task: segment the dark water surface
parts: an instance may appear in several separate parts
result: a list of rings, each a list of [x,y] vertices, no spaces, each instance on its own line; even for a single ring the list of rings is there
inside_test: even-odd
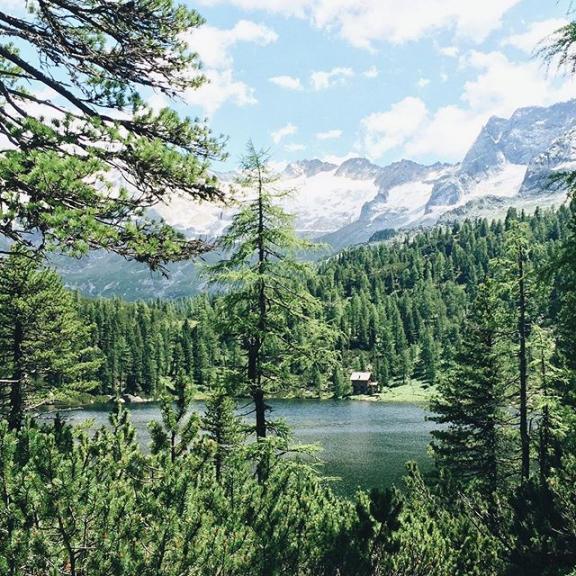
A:
[[[321,445],[322,451],[317,455],[323,463],[320,471],[327,476],[336,476],[341,479],[333,485],[338,492],[352,494],[356,488],[386,487],[400,480],[405,471],[405,462],[416,461],[424,471],[432,466],[426,450],[435,424],[426,420],[427,411],[420,406],[409,404],[354,401],[287,400],[271,400],[272,419],[284,419],[291,427],[298,443]],[[161,418],[158,406],[153,404],[127,405],[141,444],[146,445],[149,437],[147,426],[149,422]],[[96,427],[107,424],[109,407],[93,407],[61,413],[67,421],[75,424],[91,419]],[[204,408],[202,402],[196,402],[194,408],[200,411]]]

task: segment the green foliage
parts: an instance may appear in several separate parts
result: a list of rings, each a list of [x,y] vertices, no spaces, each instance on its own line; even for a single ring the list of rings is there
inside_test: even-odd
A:
[[[187,240],[170,226],[147,217],[145,210],[176,192],[194,199],[216,200],[222,196],[214,179],[207,172],[209,160],[221,157],[222,143],[214,139],[205,123],[194,119],[182,119],[170,108],[155,112],[143,100],[153,90],[170,98],[187,89],[197,89],[204,81],[197,56],[188,50],[184,35],[204,22],[195,11],[167,0],[135,0],[112,3],[105,0],[50,0],[27,3],[27,10],[14,13],[0,12],[3,25],[0,47],[0,77],[2,84],[0,115],[3,136],[11,143],[0,153],[0,236],[40,252],[53,247],[73,255],[85,254],[89,249],[103,248],[160,269],[169,261],[183,260],[208,248],[202,240]],[[38,241],[29,238],[33,231]]]
[[[313,323],[297,317],[287,325],[288,341],[295,351],[281,363],[269,362],[271,372],[278,375],[266,383],[271,393],[315,394],[314,379],[320,378],[324,392],[332,389],[331,379],[335,368],[341,369],[346,382],[352,369],[372,370],[382,386],[394,386],[413,379],[433,384],[455,357],[461,345],[463,324],[478,286],[497,259],[504,259],[507,231],[502,223],[480,220],[418,234],[410,240],[351,249],[302,274],[294,271],[285,287],[302,296],[295,309],[309,302]],[[230,336],[227,316],[232,313],[221,293],[187,300],[128,303],[117,300],[83,300],[80,304],[87,322],[97,325],[93,343],[103,350],[106,361],[99,374],[102,393],[112,393],[117,385],[127,392],[153,396],[159,392],[161,377],[173,378],[181,366],[201,392],[217,386],[217,372],[224,370],[238,374],[246,363],[244,346],[237,333]],[[548,306],[550,290],[533,280],[560,245],[568,231],[571,215],[565,207],[556,212],[540,211],[524,220],[531,233],[530,317],[539,323]],[[559,283],[571,277],[567,267],[567,274],[558,275],[554,298],[569,298]],[[271,347],[270,358],[288,346],[280,343]],[[237,383],[237,391],[248,392],[244,375]],[[565,345],[570,345],[570,325],[566,324]],[[503,297],[511,306],[514,302],[513,291]],[[326,325],[330,326],[331,338],[325,341]],[[567,301],[562,313],[569,314],[572,309]],[[285,316],[278,310],[276,318],[283,323]],[[566,349],[566,361],[572,358]]]
[[[246,297],[233,302],[234,290],[191,300],[127,304],[118,300],[77,301],[86,325],[96,327],[82,336],[85,345],[101,348],[106,362],[99,368],[103,391],[140,392],[162,398],[163,421],[154,427],[151,454],[141,452],[126,411],[117,403],[109,430],[101,430],[92,438],[57,421],[49,430],[28,422],[19,433],[0,428],[0,485],[7,487],[0,502],[0,569],[10,574],[43,573],[58,565],[63,573],[117,574],[279,574],[372,576],[376,574],[437,575],[559,575],[574,568],[574,457],[573,374],[566,351],[573,343],[565,285],[558,265],[556,274],[540,275],[548,262],[570,255],[572,213],[563,207],[557,212],[537,212],[532,218],[510,212],[506,223],[469,222],[421,234],[399,242],[350,250],[301,275],[294,273],[284,286],[316,303],[311,309],[313,321],[276,310],[266,320],[274,331],[264,357],[269,363],[282,352],[267,389],[282,392],[298,381],[308,390],[343,397],[350,393],[347,368],[372,369],[382,383],[392,385],[414,376],[438,386],[439,395],[433,407],[444,427],[437,431],[434,445],[441,473],[430,483],[411,468],[403,491],[359,493],[353,501],[337,497],[306,462],[308,451],[292,447],[288,428],[281,423],[266,422],[273,434],[259,442],[247,441],[248,431],[237,419],[231,392],[246,390],[248,349],[225,315],[225,303],[236,305],[242,329],[258,323]],[[510,238],[518,226],[528,229],[531,239],[526,281],[528,331],[526,345],[529,394],[531,477],[521,485],[518,453],[518,275]],[[324,324],[336,327],[333,356],[326,369],[310,355],[287,354],[281,334],[298,350],[323,349],[312,326]],[[208,394],[204,416],[189,411],[191,393],[195,387]],[[261,280],[251,272],[233,286],[247,293]],[[258,261],[247,256],[243,266],[251,269]]]
[[[562,351],[572,340],[566,329],[555,347],[554,318],[564,318],[562,291],[542,288],[531,278],[529,308],[532,327],[527,343],[531,416],[535,424],[530,447],[540,472],[518,489],[517,420],[511,408],[517,395],[516,284],[475,281],[491,270],[506,277],[506,227],[480,222],[417,236],[405,244],[360,248],[321,265],[317,273],[290,289],[307,290],[324,303],[314,311],[317,320],[338,326],[337,351],[348,365],[373,369],[384,383],[417,374],[422,380],[437,380],[441,394],[433,408],[448,426],[436,432],[436,451],[444,472],[432,488],[412,469],[403,492],[359,493],[353,502],[334,496],[323,480],[291,451],[288,431],[281,425],[272,425],[278,435],[251,444],[236,416],[228,388],[239,389],[234,375],[247,358],[241,342],[223,331],[219,322],[225,295],[184,301],[128,304],[118,301],[79,301],[85,323],[96,327],[85,343],[102,348],[106,361],[100,369],[108,392],[117,388],[162,396],[164,421],[153,430],[153,451],[146,456],[139,448],[126,411],[118,403],[109,430],[101,430],[92,438],[57,421],[51,429],[40,429],[29,422],[19,434],[0,429],[1,484],[6,488],[0,499],[0,566],[7,574],[43,573],[58,565],[66,573],[179,574],[183,573],[256,575],[303,574],[371,576],[375,574],[439,575],[562,574],[574,566],[574,437],[571,430],[570,386]],[[544,259],[554,257],[571,215],[562,210],[524,219],[534,237],[530,250]],[[339,362],[326,372],[296,356],[279,374],[300,378],[311,389],[329,387],[336,397],[348,395],[349,377]],[[454,265],[434,266],[426,261],[457,258],[463,237],[476,262],[463,276],[449,269]],[[203,418],[188,410],[194,384],[211,391]],[[285,332],[301,347],[314,341],[314,334],[289,321]],[[265,464],[265,483],[259,483],[253,473]],[[510,215],[507,227],[511,230],[518,216]],[[290,460],[279,455],[290,450]]]
[[[4,381],[1,398],[3,411],[7,412],[11,427],[20,427],[26,409],[41,403],[49,393],[68,388],[85,391],[92,389],[97,385],[89,379],[101,362],[95,348],[90,345],[91,327],[82,322],[74,296],[64,288],[57,274],[53,271],[41,268],[29,252],[14,248],[8,258],[0,260],[0,380]]]
[[[184,573],[209,575],[223,573],[241,576],[269,574],[335,574],[346,560],[338,548],[356,520],[352,504],[333,496],[308,466],[280,459],[273,462],[265,489],[234,465],[227,469],[228,484],[221,488],[210,468],[216,464],[205,458],[205,448],[199,444],[173,464],[161,455],[143,455],[134,443],[134,432],[121,405],[112,417],[112,430],[100,430],[92,439],[78,430],[65,430],[66,435],[73,434],[74,442],[62,441],[64,432],[61,427],[40,429],[29,424],[18,434],[8,432],[4,423],[0,423],[0,481],[3,487],[0,503],[0,564],[3,573],[13,576],[35,573],[54,573],[53,567],[66,574],[175,576]]]
[[[417,576],[488,575],[496,576],[505,573],[504,550],[500,540],[492,534],[487,524],[478,518],[478,511],[471,500],[453,493],[447,498],[441,493],[437,493],[427,486],[417,469],[410,467],[408,475],[405,479],[406,487],[403,499],[404,505],[399,518],[400,527],[394,537],[394,541],[397,551],[389,561],[389,574],[408,574]],[[480,511],[485,506],[480,503]]]

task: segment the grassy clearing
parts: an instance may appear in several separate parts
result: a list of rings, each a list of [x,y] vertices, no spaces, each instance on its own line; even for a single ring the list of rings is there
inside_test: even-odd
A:
[[[436,389],[431,386],[424,385],[419,381],[413,380],[405,384],[384,389],[379,395],[369,396],[361,395],[352,397],[353,399],[373,401],[405,403],[424,404],[428,404]]]

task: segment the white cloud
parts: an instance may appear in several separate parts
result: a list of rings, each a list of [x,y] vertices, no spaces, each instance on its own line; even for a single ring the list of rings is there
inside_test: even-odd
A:
[[[430,79],[424,78],[420,78],[417,83],[417,84],[419,88],[423,88],[427,87],[430,83],[431,82]]]
[[[379,75],[379,70],[374,66],[370,67],[370,68],[363,72],[363,74],[366,78],[373,79],[378,77]]]
[[[527,106],[540,105],[544,106],[576,97],[576,82],[569,78],[558,79],[546,76],[539,63],[534,61],[516,62],[510,60],[500,52],[485,53],[474,51],[465,56],[462,60],[463,65],[477,72],[476,78],[465,84],[461,103],[442,107],[426,118],[415,134],[402,145],[402,152],[408,156],[417,157],[430,156],[450,161],[459,161],[474,141],[482,127],[491,116],[509,117],[516,109]]]
[[[185,92],[184,97],[189,105],[201,107],[207,116],[212,116],[226,101],[231,101],[239,107],[258,104],[253,89],[245,83],[234,78],[232,69],[222,71],[214,70],[206,71],[205,74],[209,81],[198,89],[190,89]]]
[[[386,42],[397,43],[417,40],[432,32],[440,30],[452,30],[458,36],[480,43],[494,30],[500,27],[502,18],[511,8],[519,4],[522,0],[489,0],[477,1],[445,0],[372,0],[201,0],[202,4],[210,5],[223,4],[233,5],[245,10],[264,10],[268,12],[307,19],[320,29],[335,30],[348,42],[357,47],[372,49],[374,43]]]
[[[361,120],[362,137],[359,146],[360,150],[372,159],[378,159],[386,152],[395,148],[403,147],[417,132],[427,118],[428,112],[425,104],[420,98],[408,97],[396,103],[386,112],[373,113]]]
[[[227,30],[208,26],[203,26],[183,34],[183,38],[191,49],[198,54],[205,67],[204,73],[210,82],[195,90],[187,90],[185,94],[186,101],[190,104],[202,107],[207,115],[212,116],[226,101],[231,101],[240,106],[252,105],[257,103],[253,89],[245,83],[236,79],[233,72],[233,59],[229,51],[238,43],[253,43],[261,46],[265,46],[274,42],[279,38],[271,28],[246,20],[241,20],[232,28]]]
[[[358,147],[372,158],[377,159],[390,149],[397,149],[409,157],[430,157],[452,161],[461,160],[483,126],[491,116],[509,117],[516,109],[527,106],[546,105],[576,97],[576,81],[564,78],[560,80],[546,76],[538,62],[513,62],[502,53],[473,51],[461,58],[461,65],[476,72],[476,77],[465,84],[460,103],[442,107],[432,113],[427,110],[423,101],[417,98],[409,97],[393,105],[388,111],[370,115],[361,121],[361,137]]]
[[[532,54],[541,42],[545,40],[560,28],[569,23],[564,19],[550,19],[531,23],[525,32],[518,34],[512,35],[503,40],[502,46],[512,46],[528,54]]]
[[[559,101],[576,97],[575,82],[569,78],[559,82],[557,78],[547,77],[540,63],[535,61],[521,62],[513,62],[500,52],[492,52],[488,53],[473,51],[466,57],[465,62],[470,68],[478,70],[478,75],[476,79],[465,84],[462,98],[472,110],[505,116],[509,115],[518,107],[537,105],[548,105]]]
[[[280,87],[290,90],[299,91],[303,89],[303,87],[299,78],[294,77],[286,75],[276,76],[269,79],[270,82]]]
[[[283,127],[271,133],[271,138],[275,144],[279,144],[285,138],[295,134],[298,130],[297,127],[290,123],[288,123]]]
[[[291,16],[304,17],[313,1],[311,0],[200,0],[197,2],[201,5],[211,6],[218,5],[232,5],[244,10],[264,10],[268,12],[280,14],[287,16]]]
[[[342,130],[337,129],[333,129],[325,132],[322,132],[316,133],[316,139],[321,140],[333,140],[341,138],[342,134]]]
[[[306,146],[302,144],[288,144],[284,147],[287,152],[293,153],[303,151],[306,149]]]
[[[487,117],[455,105],[440,108],[432,115],[428,117],[419,130],[406,144],[403,151],[407,155],[412,157],[431,156],[435,158],[450,161],[460,161],[477,136]]]
[[[385,39],[393,43],[401,43],[420,39],[425,35],[438,29],[454,29],[458,35],[477,42],[482,42],[492,30],[500,26],[502,16],[521,0],[485,0],[481,2],[465,2],[453,0],[405,0],[401,2],[394,0],[365,0],[360,4],[355,0],[342,0],[338,2],[331,0],[321,0],[314,16],[315,22],[321,27],[335,27],[339,29],[342,36],[354,46],[371,48],[373,43]]]
[[[261,46],[267,45],[276,41],[279,37],[271,28],[246,20],[241,20],[231,29],[227,30],[205,25],[184,34],[183,38],[187,43],[190,49],[198,54],[205,67],[209,69],[223,69],[230,68],[233,64],[233,60],[230,54],[230,49],[236,44],[241,42],[248,43],[254,43]]]
[[[439,52],[444,56],[451,58],[455,58],[458,57],[459,53],[459,48],[456,46],[445,46],[447,47],[443,47],[439,48]]]
[[[345,83],[347,79],[354,76],[354,72],[351,68],[337,67],[329,71],[316,71],[311,74],[310,79],[313,89],[318,91],[332,87],[337,85],[341,85]]]
[[[277,34],[268,27],[245,20],[240,20],[232,29],[226,30],[205,25],[197,29],[192,30],[184,34],[183,38],[187,43],[190,49],[198,54],[205,67],[211,69],[225,69],[232,67],[233,61],[229,51],[236,44],[240,42],[253,43],[264,46],[274,42],[278,39]]]

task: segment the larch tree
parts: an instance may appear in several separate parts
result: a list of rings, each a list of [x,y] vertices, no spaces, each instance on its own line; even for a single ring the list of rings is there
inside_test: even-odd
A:
[[[155,93],[171,98],[203,85],[198,57],[188,49],[184,36],[204,22],[197,12],[167,0],[25,0],[0,11],[0,237],[41,253],[52,248],[74,255],[83,255],[90,249],[106,249],[131,259],[147,263],[153,269],[162,269],[166,263],[186,259],[209,248],[202,240],[187,240],[167,224],[149,217],[145,210],[177,194],[191,199],[216,200],[223,196],[208,171],[209,162],[222,156],[222,141],[213,137],[204,121],[181,117],[169,107],[155,112],[144,100]]]
[[[211,282],[226,291],[218,303],[223,335],[238,342],[245,356],[241,366],[233,367],[241,385],[246,384],[254,403],[256,419],[255,431],[258,439],[266,438],[270,425],[266,417],[265,394],[282,378],[289,376],[290,372],[282,369],[296,361],[305,363],[311,371],[322,365],[329,367],[331,355],[329,351],[334,332],[322,320],[320,302],[309,293],[305,283],[308,266],[295,258],[299,253],[312,249],[313,244],[296,236],[293,226],[293,218],[278,204],[287,193],[274,187],[278,179],[269,169],[266,155],[249,144],[248,152],[242,162],[242,171],[236,185],[248,195],[219,244],[225,258],[210,268]],[[296,328],[300,334],[306,334],[305,340],[294,337]]]

